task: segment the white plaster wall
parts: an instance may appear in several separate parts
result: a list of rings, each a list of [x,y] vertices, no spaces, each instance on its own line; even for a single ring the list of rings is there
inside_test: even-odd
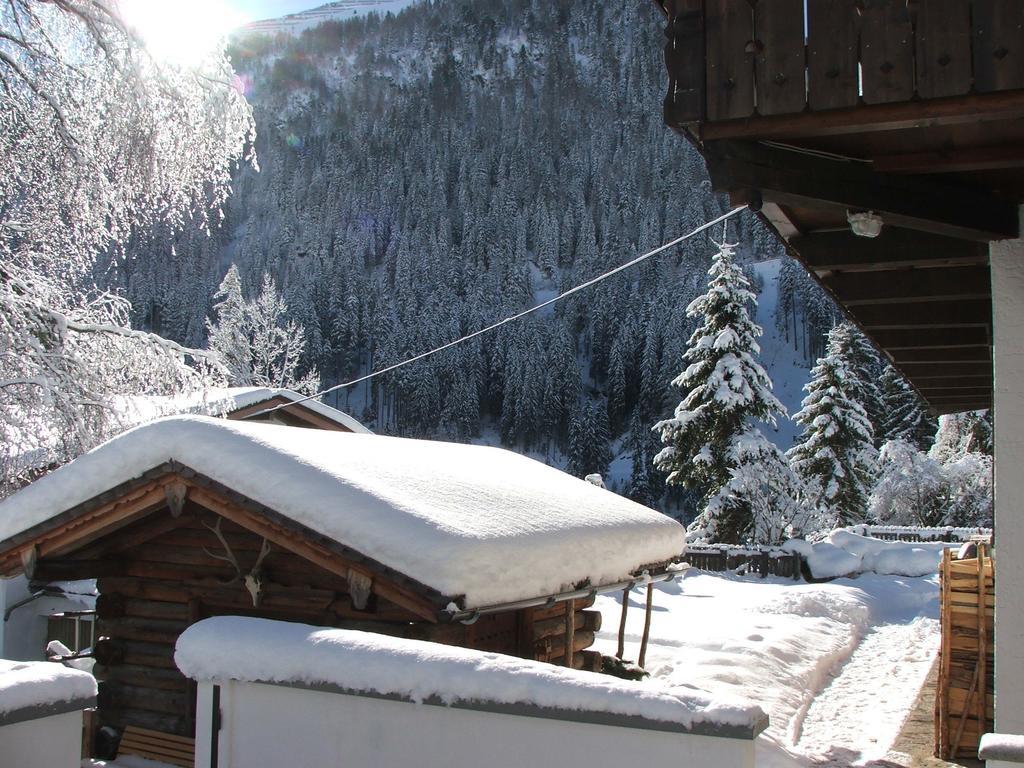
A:
[[[727,739],[496,714],[249,683],[225,683],[221,690],[222,729],[219,736],[219,765],[223,768],[277,768],[281,765],[324,768],[384,768],[390,766],[416,766],[420,768],[476,768],[485,764],[490,768],[596,768],[603,766],[622,768],[639,764],[680,767],[752,768],[754,764],[754,741]],[[196,768],[206,768],[210,763],[210,686],[206,683],[198,688]]]
[[[81,764],[82,734],[82,714],[80,711],[37,719],[0,727],[0,764],[6,768],[78,768]]]
[[[1001,733],[1024,734],[1024,239],[991,243],[990,248],[994,319],[995,517],[997,590],[995,648],[996,730]]]

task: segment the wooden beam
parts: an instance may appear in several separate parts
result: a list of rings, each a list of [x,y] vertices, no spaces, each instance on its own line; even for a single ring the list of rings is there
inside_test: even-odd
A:
[[[944,329],[965,328],[978,328],[988,330],[991,325],[992,312],[991,301],[982,299],[960,301],[940,301],[900,305],[874,305],[858,306],[849,310],[851,314],[863,328],[870,330],[879,329],[891,330],[940,328]]]
[[[878,272],[851,273],[831,272],[820,275],[822,283],[831,291],[844,306],[851,307],[866,305],[893,304],[970,299],[985,299],[991,296],[990,274],[987,266],[968,266],[943,268],[915,268]]]
[[[932,386],[921,388],[922,395],[930,399],[945,400],[950,400],[954,399],[959,400],[980,399],[992,396],[992,386],[959,387],[955,388]]]
[[[991,355],[991,334],[989,326],[972,326],[957,328],[876,329],[870,330],[870,336],[882,348],[892,353],[902,350],[910,350],[962,348],[987,349]]]
[[[872,158],[872,165],[876,171],[885,173],[912,174],[958,173],[1020,168],[1024,167],[1024,146],[1018,145],[1009,146],[951,148],[947,150],[888,155]]]
[[[985,361],[976,362],[961,362],[913,363],[903,362],[899,363],[899,369],[908,377],[912,379],[920,386],[926,386],[925,378],[937,376],[953,376],[972,377],[981,376],[990,380],[993,374],[991,361]]]
[[[759,190],[764,201],[783,205],[841,212],[852,210],[873,210],[881,216],[885,224],[947,236],[983,242],[1018,237],[1018,212],[1015,204],[991,195],[987,190],[949,183],[923,182],[911,177],[874,173],[868,164],[832,159],[750,142],[724,141],[704,141],[704,153],[714,189],[723,193],[738,189]]]
[[[91,579],[107,576],[117,576],[123,574],[124,570],[123,563],[111,560],[69,560],[63,559],[58,561],[50,561],[44,560],[37,563],[33,579],[40,581],[61,581]]]
[[[913,230],[884,226],[881,233],[877,238],[858,237],[850,231],[812,233],[790,240],[791,245],[808,268],[821,274],[828,271],[859,272],[877,271],[918,267],[938,267],[988,264],[988,249],[987,244],[940,236]]]
[[[979,374],[967,376],[941,376],[937,375],[922,377],[909,377],[918,389],[924,394],[929,388],[947,390],[971,390],[975,392],[991,388],[992,374]]]
[[[707,123],[702,126],[702,138],[707,141],[726,139],[786,139],[854,134],[1015,119],[1024,116],[1024,91],[1017,90],[935,99],[860,106],[816,112],[811,111],[790,115],[782,115]]]
[[[986,346],[964,347],[948,347],[937,346],[918,349],[895,349],[890,351],[894,361],[902,367],[918,364],[931,363],[964,363],[968,362],[983,363],[991,365],[992,361],[991,349]]]

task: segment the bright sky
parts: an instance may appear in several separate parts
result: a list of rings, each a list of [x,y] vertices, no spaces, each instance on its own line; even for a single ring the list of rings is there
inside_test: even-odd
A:
[[[197,63],[231,30],[250,21],[278,17],[322,5],[324,0],[218,0],[121,0],[121,7],[126,21],[138,31],[153,55],[183,65]]]

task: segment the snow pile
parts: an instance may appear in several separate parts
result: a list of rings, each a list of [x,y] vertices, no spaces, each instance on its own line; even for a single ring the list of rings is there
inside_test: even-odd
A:
[[[0,716],[29,708],[49,705],[94,697],[97,692],[96,679],[90,674],[50,662],[16,662],[0,658]]]
[[[327,431],[192,416],[169,418],[130,430],[0,502],[0,542],[172,459],[311,529],[407,575],[449,597],[465,596],[463,607],[468,608],[557,593],[587,580],[594,585],[613,583],[649,565],[668,561],[680,553],[685,539],[682,526],[662,514],[528,458],[497,448]]]
[[[786,767],[824,764],[794,753],[819,753],[819,745],[834,745],[855,752],[870,748],[884,756],[913,705],[935,655],[939,637],[937,576],[910,579],[866,574],[856,579],[810,585],[786,579],[713,574],[690,569],[680,581],[655,585],[650,642],[646,657],[647,684],[688,684],[724,695],[744,696],[761,705],[768,713],[771,725],[758,741],[757,766]],[[615,654],[622,594],[598,596],[596,605],[604,619],[593,648],[605,654]],[[626,631],[625,658],[636,660],[644,625],[644,591],[640,588],[631,592]],[[858,662],[862,642],[869,657]]]
[[[762,709],[741,699],[714,696],[689,685],[671,688],[632,682],[504,655],[359,631],[323,628],[245,617],[228,616],[206,619],[188,628],[177,640],[175,662],[185,675],[196,680],[232,680],[279,683],[334,684],[352,691],[404,696],[418,703],[435,698],[448,705],[465,702],[535,705],[539,707],[634,716],[691,727],[700,722],[753,728],[764,716]]]
[[[848,529],[837,529],[830,534],[827,540],[813,544],[804,540],[796,539],[787,542],[781,547],[784,551],[797,553],[804,557],[814,578],[834,578],[868,572],[880,574],[912,577],[929,575],[937,572],[942,550],[950,545],[942,542],[914,542],[886,541],[859,535]]]
[[[989,761],[1001,760],[1016,763],[1024,762],[1024,736],[994,733],[987,733],[982,736],[979,745],[979,757],[984,760]]]

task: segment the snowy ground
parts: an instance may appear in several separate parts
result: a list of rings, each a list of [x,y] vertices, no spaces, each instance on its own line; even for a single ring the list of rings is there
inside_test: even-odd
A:
[[[916,698],[939,646],[937,577],[906,578],[871,574],[814,585],[773,578],[765,579],[690,571],[680,582],[656,587],[647,667],[654,677],[670,684],[687,684],[748,697],[770,713],[771,726],[758,742],[758,765],[779,768],[820,765],[856,765],[886,756]],[[622,595],[600,597],[596,606],[605,615],[594,649],[614,654]],[[643,625],[643,594],[639,589],[632,592],[627,623],[626,657],[636,659]]]

